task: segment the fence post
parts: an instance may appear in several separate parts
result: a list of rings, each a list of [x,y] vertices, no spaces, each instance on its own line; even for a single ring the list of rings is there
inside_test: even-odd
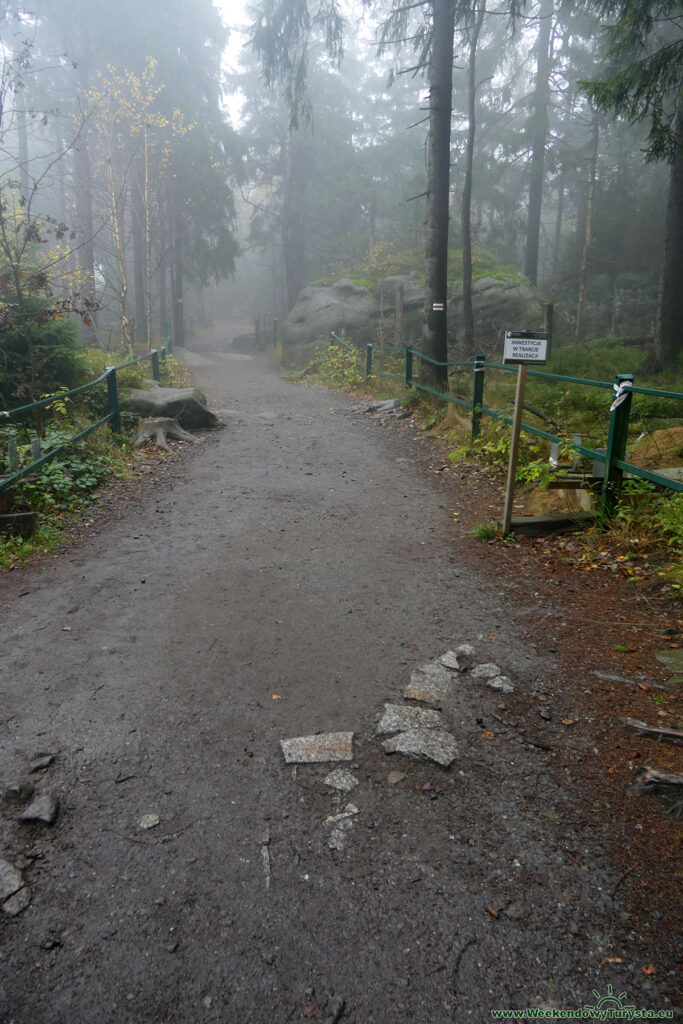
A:
[[[278,343],[278,320],[273,318],[273,330],[272,343],[274,348],[276,348]]]
[[[31,454],[32,462],[37,462],[41,457],[41,442],[39,438],[35,438],[30,440],[31,450]],[[36,474],[39,473],[39,470],[33,470],[32,472]]]
[[[405,353],[405,383],[408,388],[412,387],[413,375],[413,351],[410,346],[406,346]]]
[[[254,323],[254,329],[255,337],[257,344],[260,340],[260,316],[256,316]]]
[[[122,429],[116,370],[114,367],[107,367],[107,380],[109,407],[110,412],[113,416],[110,420],[110,428],[114,434],[121,435]]]
[[[615,460],[625,460],[632,395],[631,388],[634,378],[632,374],[617,374],[615,384],[615,399],[611,410],[600,514],[600,530],[607,529],[617,504],[621,490],[623,479],[623,471],[615,464]]]
[[[10,474],[16,472],[19,468],[18,448],[15,438],[9,438],[7,444],[7,448]]]
[[[152,369],[153,379],[158,382],[161,381],[159,361],[159,354],[157,349],[152,349],[151,351]]]
[[[484,354],[478,353],[474,358],[472,405],[472,418],[471,435],[473,438],[479,436],[481,431],[481,422],[484,393],[485,372],[484,363],[486,358]]]
[[[367,379],[372,373],[373,344],[368,343],[366,347],[366,368],[365,375]]]

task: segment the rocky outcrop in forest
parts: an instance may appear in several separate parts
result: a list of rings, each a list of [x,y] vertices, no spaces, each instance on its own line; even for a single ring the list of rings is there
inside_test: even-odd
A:
[[[416,275],[393,275],[382,280],[375,292],[355,284],[346,277],[333,284],[312,284],[303,289],[282,327],[281,335],[286,361],[298,364],[308,361],[322,337],[329,338],[329,333],[343,331],[349,341],[360,346],[383,339],[386,344],[419,344],[422,330],[424,287]],[[546,299],[540,291],[525,280],[514,276],[489,276],[480,277],[473,285],[473,303],[478,347],[490,355],[501,342],[505,329],[542,329]],[[449,287],[448,302],[453,354],[458,355],[458,341],[462,327],[462,284],[454,280]],[[403,325],[399,324],[402,294]]]

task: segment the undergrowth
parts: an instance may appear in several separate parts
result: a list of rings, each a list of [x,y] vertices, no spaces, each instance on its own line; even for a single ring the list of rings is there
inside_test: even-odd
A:
[[[68,398],[59,392],[37,421],[26,420],[3,432],[5,440],[12,436],[17,444],[19,468],[24,468],[33,461],[31,439],[40,436],[41,455],[60,449],[38,472],[25,476],[12,488],[11,511],[36,513],[39,525],[31,537],[25,538],[10,535],[0,536],[0,570],[23,564],[34,555],[48,552],[60,543],[65,522],[86,508],[99,488],[115,480],[129,479],[131,475],[130,437],[137,424],[137,416],[122,411],[123,438],[114,438],[106,424],[78,442],[70,442],[73,436],[107,413],[108,406],[105,386]],[[84,354],[84,381],[93,380],[108,366],[123,360],[122,356],[90,348]],[[150,363],[144,362],[117,372],[119,390],[142,386],[151,375]],[[189,376],[186,367],[168,356],[164,369],[164,387],[187,386]],[[3,446],[0,434],[0,464]]]

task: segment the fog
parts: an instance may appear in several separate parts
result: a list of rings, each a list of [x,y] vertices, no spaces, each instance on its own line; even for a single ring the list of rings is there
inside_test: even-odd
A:
[[[436,252],[429,203],[438,191],[431,147],[437,94],[433,29],[443,3],[344,5],[342,19],[335,4],[213,4],[208,0],[108,4],[98,0],[38,0],[30,5],[0,2],[2,57],[0,128],[2,300],[5,308],[35,299],[76,318],[86,338],[112,350],[142,350],[172,332],[177,344],[213,320],[283,322],[307,284],[347,277],[373,291],[382,279],[400,274],[431,288],[430,252]],[[666,214],[674,168],[681,163],[675,68],[648,107],[617,110],[581,83],[600,80],[665,51],[681,52],[681,19],[655,21],[638,49],[611,50],[595,5],[527,2],[513,19],[510,4],[452,3],[453,46],[447,206],[438,214],[448,258],[447,300],[463,295],[464,320],[449,319],[448,346],[468,355],[481,343],[483,326],[467,314],[467,294],[481,277],[516,278],[554,306],[557,337],[565,343],[596,337],[651,338],[666,321],[666,262],[681,260],[680,224]],[[657,350],[662,364],[675,362],[676,352],[662,343]],[[609,23],[619,25],[619,5]]]

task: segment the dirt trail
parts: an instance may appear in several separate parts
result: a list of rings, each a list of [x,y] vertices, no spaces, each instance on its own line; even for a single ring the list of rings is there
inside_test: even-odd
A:
[[[651,924],[667,931],[661,910],[637,920],[621,895],[623,872],[605,852],[614,839],[629,843],[628,825],[601,821],[575,784],[574,770],[591,755],[591,740],[577,730],[557,744],[554,721],[527,717],[530,697],[559,695],[558,664],[518,625],[539,609],[461,564],[449,539],[452,523],[442,487],[414,466],[414,452],[426,442],[408,431],[385,432],[353,412],[349,396],[291,385],[267,359],[233,355],[225,332],[196,341],[186,357],[194,377],[228,424],[170,470],[169,485],[61,557],[1,581],[3,649],[0,689],[0,778],[4,788],[27,777],[61,797],[61,814],[55,826],[19,823],[17,805],[3,804],[0,856],[22,869],[32,904],[14,919],[0,915],[0,1022],[17,1024],[80,1024],[129,1022],[282,1024],[302,1019],[381,1024],[487,1021],[495,1009],[534,1007],[573,1009],[625,991],[624,1006],[669,1008],[675,982],[672,950],[652,943]],[[469,680],[442,705],[460,752],[450,771],[385,754],[373,732],[384,701],[399,701],[411,670],[462,642],[474,643],[478,662],[498,662],[516,689],[509,697]],[[357,788],[347,797],[322,785],[330,766],[285,766],[278,740],[317,731],[354,730]],[[358,809],[341,850],[330,849],[327,818],[351,801]],[[57,755],[51,767],[28,777],[30,760],[43,751]],[[138,824],[145,814],[159,815],[159,825],[144,831]],[[656,973],[641,970],[656,958]]]

